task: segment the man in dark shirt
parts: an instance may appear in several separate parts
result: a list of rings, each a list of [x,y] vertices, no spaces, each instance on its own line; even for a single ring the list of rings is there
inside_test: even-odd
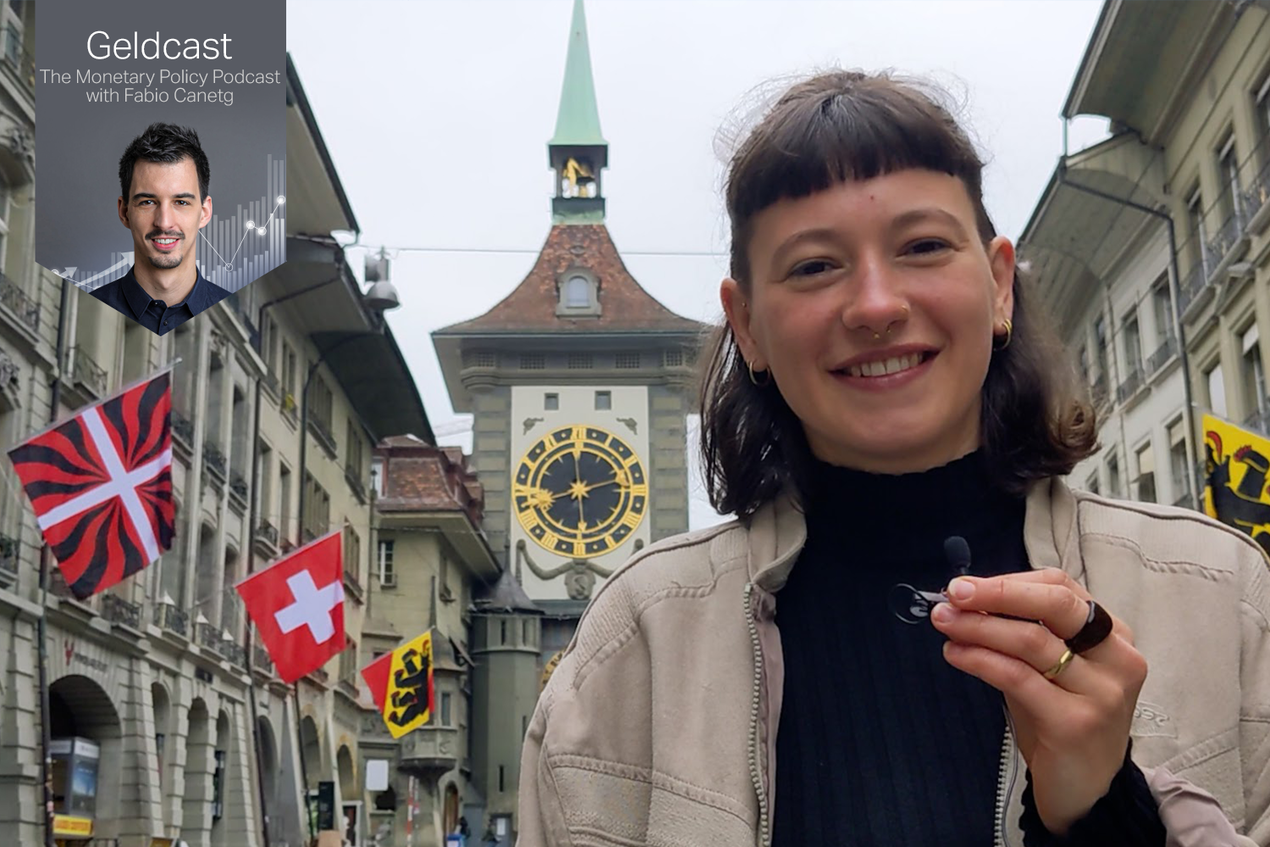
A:
[[[134,263],[126,275],[91,292],[93,296],[161,336],[226,297],[230,292],[208,281],[199,271],[196,262],[198,231],[212,219],[212,201],[209,191],[210,166],[193,129],[156,122],[130,144],[120,161],[119,173],[121,189],[118,205],[119,220],[133,233]]]

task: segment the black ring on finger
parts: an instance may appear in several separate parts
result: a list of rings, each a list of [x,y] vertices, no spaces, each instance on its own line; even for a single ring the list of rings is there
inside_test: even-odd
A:
[[[1086,622],[1078,632],[1070,638],[1064,640],[1065,646],[1075,654],[1081,654],[1100,644],[1112,633],[1113,623],[1111,616],[1095,601],[1089,600],[1089,612]]]

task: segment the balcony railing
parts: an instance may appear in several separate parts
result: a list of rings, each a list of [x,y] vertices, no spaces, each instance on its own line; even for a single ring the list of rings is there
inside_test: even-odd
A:
[[[16,539],[4,534],[0,534],[0,571],[10,575],[16,575],[18,571],[19,544]]]
[[[105,619],[115,623],[123,624],[136,629],[140,629],[141,613],[141,605],[129,602],[118,596],[110,594],[104,594],[101,599],[101,607],[102,615]]]
[[[7,387],[12,382],[18,379],[21,369],[19,364],[4,350],[0,348],[0,389]]]
[[[270,674],[274,674],[274,666],[267,650],[261,644],[254,644],[252,651],[252,656],[253,668],[259,670],[264,673]]]
[[[345,568],[343,575],[345,586],[352,590],[353,596],[360,601],[363,595],[362,586],[356,575],[356,571]]]
[[[235,292],[224,298],[224,302],[237,317],[247,331],[251,348],[259,351],[261,344],[260,333],[249,315],[241,296],[240,292]]]
[[[1199,295],[1208,284],[1208,270],[1204,261],[1197,261],[1183,278],[1179,286],[1179,313],[1184,313],[1189,306]]]
[[[245,511],[247,503],[249,490],[247,482],[241,473],[237,472],[232,472],[229,484],[230,496],[230,504],[240,513]]]
[[[227,462],[225,454],[214,444],[207,442],[204,446],[203,459],[205,468],[217,476],[221,482],[225,482],[227,471]]]
[[[12,281],[0,274],[0,302],[14,313],[22,324],[34,332],[38,332],[40,320],[40,306],[33,301]]]
[[[1263,206],[1270,200],[1270,154],[1266,154],[1264,164],[1253,178],[1248,187],[1241,195],[1244,208],[1248,211],[1250,219]]]
[[[76,599],[59,567],[50,567],[48,574],[48,592],[56,596],[71,599]]]
[[[1236,209],[1229,213],[1225,220],[1209,238],[1207,242],[1207,251],[1212,260],[1214,266],[1221,261],[1234,247],[1242,235],[1245,223],[1243,216],[1240,209]]]
[[[193,422],[179,412],[173,410],[171,413],[171,427],[173,438],[184,446],[188,450],[192,451],[193,446],[194,428]]]
[[[171,604],[163,603],[155,607],[154,617],[155,625],[165,630],[173,632],[182,636],[186,636],[188,632],[189,618],[188,613]]]
[[[35,88],[36,68],[33,55],[22,49],[22,32],[16,28],[6,27],[4,31],[4,64],[9,67],[17,78],[27,89],[28,95],[33,95]]]
[[[1096,409],[1100,411],[1104,410],[1109,404],[1110,398],[1110,393],[1107,379],[1105,374],[1098,377],[1094,382],[1091,387],[1090,395]]]
[[[279,534],[277,528],[267,521],[261,521],[256,528],[254,538],[258,545],[262,547],[266,554],[271,558],[278,552]]]
[[[217,652],[229,662],[242,668],[246,668],[246,652],[244,647],[231,639],[227,639],[222,636]]]
[[[81,347],[75,347],[72,354],[73,381],[93,394],[95,398],[99,399],[105,396],[107,384],[107,374]]]
[[[344,474],[347,483],[360,502],[365,503],[367,498],[366,494],[366,490],[364,485],[353,470],[346,468]]]
[[[332,455],[336,455],[338,448],[338,444],[335,438],[325,423],[311,416],[308,422],[311,431],[317,441],[326,451]]]
[[[1246,417],[1243,423],[1245,427],[1255,430],[1263,434],[1270,434],[1270,400],[1264,399],[1261,402],[1261,408],[1256,409]]]
[[[1171,335],[1167,335],[1160,346],[1151,355],[1147,360],[1146,365],[1146,374],[1152,375],[1162,368],[1169,360],[1175,356],[1177,352],[1175,338]]]
[[[199,644],[214,651],[218,651],[221,644],[221,634],[219,629],[214,624],[204,621],[196,624],[196,639]]]
[[[1135,364],[1126,377],[1117,388],[1117,398],[1119,403],[1125,403],[1134,396],[1143,384],[1142,373],[1140,366]]]

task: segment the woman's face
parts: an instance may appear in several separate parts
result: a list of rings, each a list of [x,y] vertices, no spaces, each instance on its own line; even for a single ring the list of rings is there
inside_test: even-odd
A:
[[[805,198],[781,200],[755,216],[748,251],[752,280],[748,297],[735,280],[725,279],[720,292],[725,312],[743,354],[755,371],[766,370],[803,426],[813,453],[826,462],[882,473],[901,473],[936,468],[979,447],[980,395],[992,352],[993,338],[1012,314],[1013,246],[1001,236],[984,245],[977,232],[974,208],[963,182],[954,176],[925,170],[905,170],[862,181],[847,181]]]

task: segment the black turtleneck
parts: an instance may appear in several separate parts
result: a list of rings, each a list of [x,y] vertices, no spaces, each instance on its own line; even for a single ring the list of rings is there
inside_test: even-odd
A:
[[[926,620],[914,624],[901,621],[891,609],[891,590],[900,583],[939,592],[955,574],[944,554],[944,539],[955,534],[967,540],[972,556],[971,574],[986,577],[1029,568],[1023,541],[1024,501],[993,486],[981,452],[924,473],[888,476],[819,464],[807,499],[808,540],[775,604],[786,673],[777,741],[774,847],[818,847],[822,845],[929,845],[979,847],[993,843],[1005,714],[1000,692],[947,664],[941,653],[945,637]],[[1129,762],[1110,793],[1090,812],[1116,819],[1129,807],[1144,836],[1116,845],[1164,843],[1157,813],[1138,769]],[[1023,818],[1029,846],[1056,844],[1030,807]],[[1099,838],[1070,843],[1102,844]]]

